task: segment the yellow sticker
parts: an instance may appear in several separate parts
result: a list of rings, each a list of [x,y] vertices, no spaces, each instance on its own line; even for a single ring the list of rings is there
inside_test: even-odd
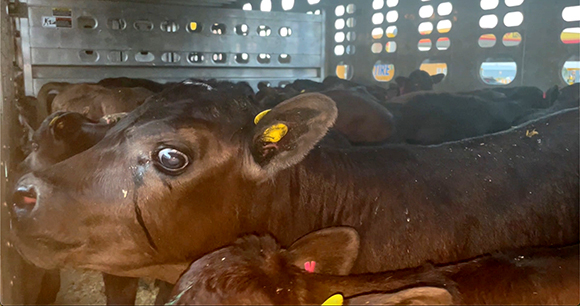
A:
[[[49,126],[50,128],[60,117],[61,116],[56,116],[50,121]]]
[[[254,119],[254,123],[257,124],[258,124],[258,123],[267,113],[271,111],[271,109],[267,109],[269,110],[265,110],[261,112],[257,115],[256,116]]]
[[[271,126],[265,130],[262,136],[262,141],[272,143],[276,143],[280,141],[287,133],[288,132],[288,128],[285,124],[279,123],[272,126]]]
[[[526,136],[530,138],[534,136],[535,135],[539,135],[539,134],[534,128],[533,130],[529,131],[531,130],[526,130]]]
[[[190,31],[196,31],[197,29],[197,22],[190,22],[189,27],[190,27]]]
[[[335,294],[327,299],[323,304],[322,302],[322,306],[339,305],[339,306],[343,305],[343,296],[340,294]]]

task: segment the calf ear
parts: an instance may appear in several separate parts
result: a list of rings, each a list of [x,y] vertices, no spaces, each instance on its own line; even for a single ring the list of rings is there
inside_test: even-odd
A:
[[[449,291],[442,288],[432,287],[418,287],[400,291],[395,293],[385,294],[373,294],[363,295],[347,299],[343,305],[449,305],[453,304],[453,298]]]
[[[293,243],[287,251],[289,262],[294,265],[309,272],[336,275],[347,275],[352,268],[358,255],[360,243],[359,236],[355,229],[348,227],[331,227],[307,234]]]
[[[84,121],[81,114],[70,112],[63,114],[59,116],[54,117],[49,123],[49,127],[56,140],[60,140],[65,138],[69,138],[80,131],[82,127],[82,124]]]
[[[395,81],[396,83],[399,87],[400,88],[404,87],[407,82],[409,82],[409,78],[403,76],[399,76],[395,78]]]
[[[433,84],[437,84],[441,82],[444,78],[445,76],[446,75],[441,73],[439,74],[438,74],[431,76],[431,79]]]
[[[267,83],[263,82],[259,82],[257,85],[258,90],[264,90],[264,89],[269,87]]]
[[[313,93],[296,96],[277,105],[257,122],[253,132],[253,136],[251,140],[250,149],[253,161],[249,174],[264,178],[268,178],[279,171],[294,165],[301,161],[304,157],[325,134],[334,123],[337,116],[337,109],[334,101],[325,95]]]
[[[558,97],[560,93],[559,87],[556,85],[554,85],[545,92],[544,97],[549,103],[549,105],[550,107],[553,103]]]

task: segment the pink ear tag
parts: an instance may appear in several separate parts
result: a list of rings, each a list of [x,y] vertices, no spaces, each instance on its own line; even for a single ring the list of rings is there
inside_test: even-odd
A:
[[[315,269],[316,263],[315,261],[308,261],[310,262],[305,262],[304,265],[305,270],[310,273],[314,273]]]

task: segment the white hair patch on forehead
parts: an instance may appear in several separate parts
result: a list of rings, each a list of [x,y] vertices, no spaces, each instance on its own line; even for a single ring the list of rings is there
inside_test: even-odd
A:
[[[214,90],[214,88],[209,85],[205,83],[198,82],[194,82],[190,80],[187,80],[183,81],[183,84],[190,85],[196,85],[204,87],[208,90]]]

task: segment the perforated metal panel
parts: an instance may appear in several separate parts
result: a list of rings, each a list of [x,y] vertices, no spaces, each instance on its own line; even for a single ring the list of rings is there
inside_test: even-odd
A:
[[[508,59],[517,63],[517,73],[510,86],[524,85],[537,86],[543,90],[553,85],[566,86],[561,74],[564,62],[573,56],[580,55],[579,44],[564,44],[559,37],[564,28],[580,26],[579,22],[567,22],[562,19],[562,8],[579,4],[578,0],[560,0],[556,1],[534,0],[524,0],[521,5],[508,6],[505,0],[499,0],[496,8],[489,10],[482,10],[479,0],[432,0],[428,1],[414,0],[383,1],[379,0],[358,1],[350,0],[325,1],[327,17],[328,74],[334,74],[336,66],[343,63],[354,68],[353,81],[387,86],[388,82],[377,82],[373,76],[373,69],[378,62],[394,64],[394,76],[406,76],[414,70],[419,68],[425,59],[447,64],[447,77],[434,89],[442,91],[467,90],[502,85],[486,85],[480,77],[480,66],[488,59]],[[357,18],[355,42],[335,42],[335,33],[352,31],[347,26],[342,29],[335,29],[335,21],[349,17]],[[511,12],[521,12],[525,18],[519,26],[509,27],[504,24],[504,17]],[[498,19],[498,25],[488,29],[482,29],[479,24],[480,17],[493,13]],[[485,34],[494,34],[498,39],[493,47],[483,48],[478,45],[478,39]],[[521,36],[521,42],[516,45],[502,43],[502,37],[509,32],[518,32]],[[334,55],[334,48],[338,45],[346,46],[352,43],[356,48],[356,53],[350,54]],[[339,16],[335,14],[336,6],[346,6],[352,3],[356,4],[356,12]],[[453,27],[446,33],[440,33],[436,27],[441,20],[449,20]],[[433,31],[429,34],[420,33],[419,25],[425,22],[433,23]],[[453,10],[447,15],[439,15],[438,8],[443,3],[450,3]],[[433,6],[433,12],[429,17],[423,18],[418,14],[422,6]],[[432,44],[431,48],[418,49],[420,40],[430,40]],[[391,26],[397,26],[397,35],[389,38],[385,32]],[[398,17],[389,23],[386,14],[396,10]],[[451,42],[447,48],[437,48],[437,40]],[[396,43],[396,51],[389,53],[386,46],[390,42]],[[380,28],[382,35],[374,39],[372,33],[374,28]],[[374,25],[372,21],[374,14],[382,14],[382,18]],[[371,49],[375,43],[380,45],[380,52],[373,53]]]
[[[161,82],[178,81],[188,77],[211,78],[247,81],[254,86],[261,81],[269,81],[274,85],[299,78],[321,80],[324,76],[325,51],[324,47],[325,25],[325,15],[311,15],[295,13],[245,11],[232,9],[197,7],[178,4],[160,4],[102,1],[56,0],[51,1],[29,0],[28,5],[28,18],[21,19],[23,53],[27,94],[36,94],[42,85],[50,81],[83,82],[97,81],[103,78],[121,76],[150,79]]]

